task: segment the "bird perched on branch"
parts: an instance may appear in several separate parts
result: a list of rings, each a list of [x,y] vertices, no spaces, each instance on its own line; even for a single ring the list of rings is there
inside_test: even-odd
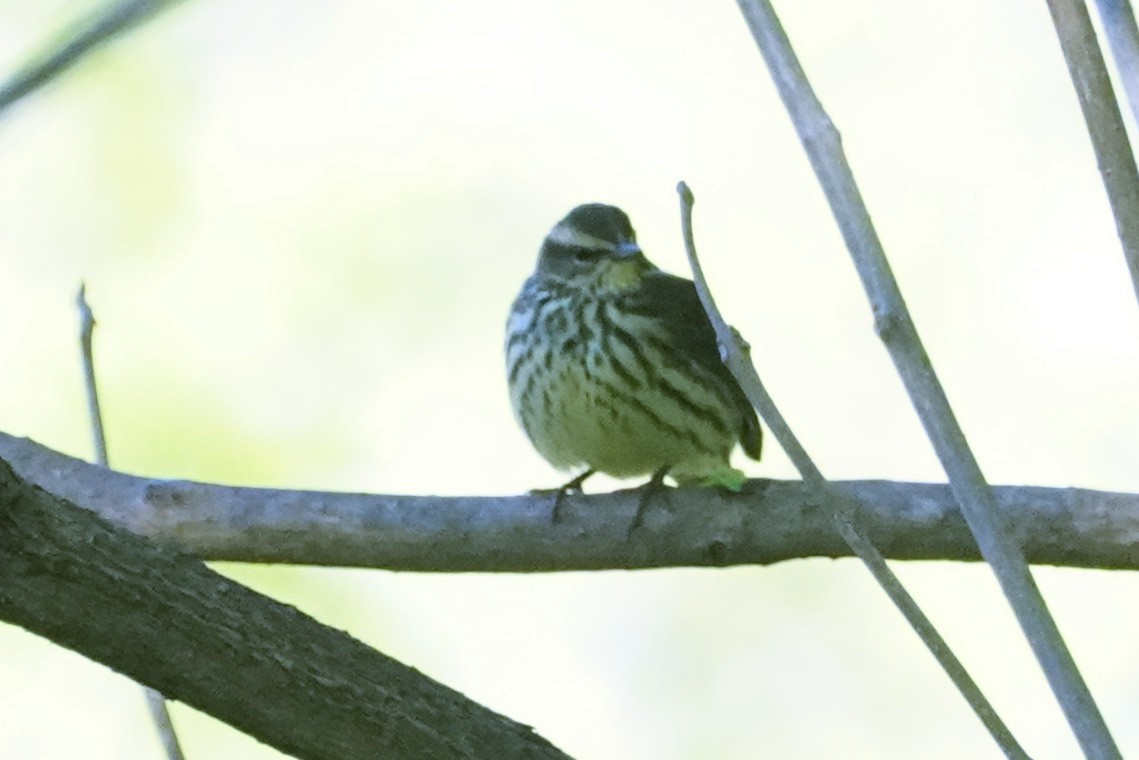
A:
[[[561,490],[579,488],[585,478],[597,471],[621,478],[653,474],[652,483],[659,485],[666,473],[679,484],[717,485],[738,491],[746,477],[728,461],[738,442],[751,458],[760,459],[762,434],[755,411],[720,358],[716,336],[692,281],[663,272],[645,258],[626,213],[612,205],[581,204],[553,227],[543,242],[535,269],[514,302],[507,325],[506,356],[510,394],[515,415],[539,453],[559,470],[586,469]]]

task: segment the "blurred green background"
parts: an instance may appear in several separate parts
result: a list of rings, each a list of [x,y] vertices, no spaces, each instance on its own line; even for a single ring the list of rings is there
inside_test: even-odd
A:
[[[0,119],[0,428],[85,458],[90,452],[76,339],[75,289],[84,279],[99,323],[95,346],[113,465],[131,473],[263,486],[435,494],[510,494],[563,481],[531,449],[509,413],[501,348],[506,311],[550,225],[578,202],[607,201],[627,209],[650,256],[664,268],[685,272],[674,187],[683,177],[697,192],[697,243],[720,305],[749,339],[772,394],[830,478],[943,479],[878,339],[859,284],[796,138],[734,4],[612,0],[383,3],[185,2]],[[1044,2],[839,3],[780,2],[785,26],[837,127],[915,317],[979,460],[992,482],[1139,491],[1139,315],[1083,125]],[[223,565],[219,569],[360,638],[538,731],[577,759],[984,758],[1000,754],[891,605],[856,561],[811,560],[732,570],[432,576],[371,571]],[[126,678],[13,627],[0,628],[0,757],[159,758],[139,689]],[[1035,758],[1074,758],[1079,753],[987,569],[944,562],[895,565]],[[1139,581],[1134,574],[1041,569],[1036,574],[1125,754],[1139,753]],[[12,71],[92,2],[0,3],[0,72]],[[177,705],[173,710],[190,758],[280,756],[227,727]],[[774,444],[753,476],[795,477]]]

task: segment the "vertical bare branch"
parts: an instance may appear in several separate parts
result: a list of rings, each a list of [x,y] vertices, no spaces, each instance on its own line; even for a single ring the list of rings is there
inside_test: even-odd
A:
[[[97,387],[93,357],[93,335],[96,322],[85,296],[85,284],[81,284],[76,301],[80,317],[80,345],[89,420],[93,441],[96,462],[103,467],[109,467],[106,439]]]
[[[78,291],[77,304],[80,316],[80,334],[81,352],[89,417],[97,463],[104,468],[109,468],[105,432],[97,388],[93,356],[93,333],[96,322],[92,311],[85,297],[85,283]],[[185,760],[171,717],[167,703],[162,694],[151,688],[142,686],[151,718],[158,733],[168,760]]]
[[[62,45],[45,56],[26,65],[0,86],[0,115],[16,102],[47,83],[74,65],[94,49],[133,28],[158,12],[175,4],[179,0],[124,0],[99,10],[78,26],[76,30]]]
[[[1035,583],[1019,546],[1011,540],[997,513],[993,497],[950,406],[917,333],[842,150],[839,135],[814,94],[769,0],[736,0],[802,142],[853,259],[874,312],[876,330],[886,346],[937,455],[948,476],[954,495],[986,561],[990,564],[1087,758],[1120,758],[1119,751]]]
[[[1136,296],[1139,300],[1139,173],[1107,71],[1084,0],[1047,0],[1050,11],[1085,120],[1111,207]]]
[[[789,426],[761,381],[743,340],[725,321],[709,289],[696,252],[692,223],[693,193],[682,181],[677,187],[681,200],[681,215],[684,243],[699,297],[715,329],[724,361],[806,483],[822,502],[819,506],[827,511],[840,535],[866,566],[930,651],[1007,757],[1028,760],[1028,756],[938,631],[890,568],[882,554],[858,526],[856,510],[853,504],[831,487]]]

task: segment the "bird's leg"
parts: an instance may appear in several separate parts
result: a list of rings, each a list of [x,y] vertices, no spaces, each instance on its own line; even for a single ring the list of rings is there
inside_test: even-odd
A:
[[[561,521],[561,510],[562,504],[567,494],[574,492],[581,493],[583,484],[586,480],[597,472],[594,468],[589,468],[560,487],[555,492],[552,510],[551,521],[556,524]]]
[[[558,489],[559,492],[564,493],[575,491],[580,492],[585,481],[597,472],[597,470],[590,468],[567,482]]]
[[[664,479],[672,466],[663,466],[653,473],[649,481],[641,487],[636,512],[627,532],[627,538],[631,538],[636,531],[643,523],[647,508],[653,497],[659,494],[667,494],[667,488],[664,484]]]

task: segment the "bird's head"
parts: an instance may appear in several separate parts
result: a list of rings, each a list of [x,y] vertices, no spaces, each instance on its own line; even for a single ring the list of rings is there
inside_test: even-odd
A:
[[[645,273],[655,268],[647,260],[636,241],[635,233],[626,214],[617,207],[596,203],[577,206],[549,232],[541,248],[537,269],[539,276],[560,281],[574,286],[591,288],[602,291],[619,291],[636,287]]]

